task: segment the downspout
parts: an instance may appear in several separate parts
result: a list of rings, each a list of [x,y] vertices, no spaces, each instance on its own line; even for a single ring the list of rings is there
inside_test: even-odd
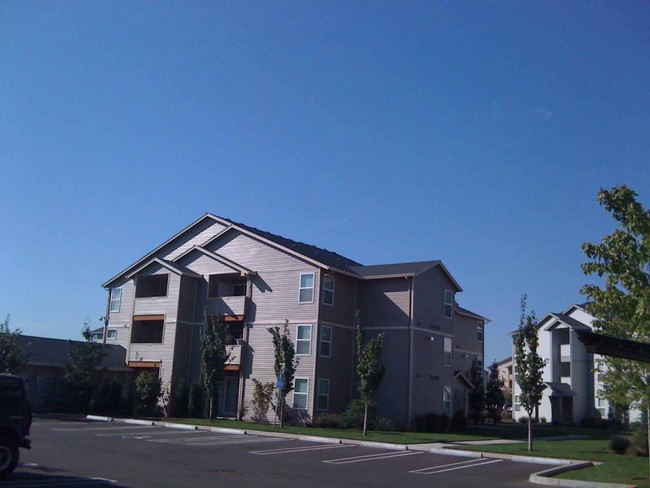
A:
[[[414,281],[415,276],[411,277],[409,304],[409,348],[408,352],[409,360],[409,372],[407,396],[407,423],[410,427],[412,416],[412,396],[413,366],[413,325],[414,321],[413,316]]]
[[[352,323],[353,327],[352,334],[351,362],[350,379],[350,383],[349,398],[352,399],[354,392],[354,378],[356,370],[355,357],[356,359],[356,315],[358,303],[358,279],[355,282],[355,288],[354,303],[352,317]]]

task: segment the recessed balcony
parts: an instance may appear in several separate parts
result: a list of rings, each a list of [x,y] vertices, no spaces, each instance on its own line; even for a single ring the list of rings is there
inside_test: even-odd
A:
[[[569,344],[561,344],[560,347],[560,353],[561,361],[564,362],[570,362],[571,358],[571,345]]]

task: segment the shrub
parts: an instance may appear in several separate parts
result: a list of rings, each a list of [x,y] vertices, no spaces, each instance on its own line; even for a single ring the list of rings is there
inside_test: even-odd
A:
[[[456,410],[453,415],[450,422],[449,430],[453,432],[461,432],[465,430],[467,423],[467,419],[463,412],[459,410]]]
[[[133,411],[133,385],[131,380],[126,380],[122,385],[120,396],[119,405],[119,413],[124,416],[128,416],[132,415]]]
[[[547,421],[546,417],[541,417],[540,419],[540,423],[547,423]]]
[[[379,431],[390,431],[394,430],[394,428],[392,420],[388,418],[384,417],[377,417],[374,422],[374,430]]]
[[[619,436],[614,436],[610,439],[609,446],[611,451],[617,454],[625,454],[626,450],[630,447],[631,443],[627,437]]]
[[[353,428],[363,428],[363,422],[365,406],[362,400],[356,399],[350,402],[346,408],[344,415],[347,425]],[[368,413],[368,422],[369,426],[372,426],[376,413],[376,406],[370,405]]]
[[[144,371],[136,377],[135,386],[137,395],[136,402],[136,415],[155,416],[158,414],[158,402],[162,395],[162,384],[157,374],[152,371]]]
[[[190,418],[200,418],[203,410],[203,388],[197,383],[193,383],[190,388],[188,406],[188,414]]]
[[[314,423],[314,427],[337,429],[346,429],[348,426],[344,415],[340,414],[330,413],[321,413],[315,418]]]
[[[635,455],[644,457],[648,457],[648,438],[647,425],[642,423],[639,427],[634,430],[632,438],[632,450]]]
[[[189,390],[187,384],[184,380],[181,380],[178,385],[175,397],[174,406],[174,414],[176,417],[183,418],[187,417],[188,413],[189,401]]]

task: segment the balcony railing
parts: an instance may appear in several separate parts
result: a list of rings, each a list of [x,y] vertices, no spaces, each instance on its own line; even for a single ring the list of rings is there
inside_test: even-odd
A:
[[[227,366],[241,366],[241,353],[242,345],[232,345],[227,347],[228,351],[230,354],[230,358],[228,362],[227,361]]]
[[[243,296],[223,296],[225,297],[210,298],[207,302],[207,313],[210,315],[233,316],[244,316],[246,312],[247,297]]]
[[[571,358],[571,345],[569,344],[561,344],[560,349],[560,354],[562,363],[563,362],[569,362]]]

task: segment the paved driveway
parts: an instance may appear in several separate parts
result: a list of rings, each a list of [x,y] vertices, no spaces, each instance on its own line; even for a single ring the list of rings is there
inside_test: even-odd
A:
[[[263,436],[231,434],[116,423],[37,419],[32,429],[33,450],[22,452],[21,464],[12,479],[2,487],[66,486],[193,487],[235,486],[242,487],[296,486],[439,487],[516,487],[531,486],[527,481],[530,473],[542,470],[544,466],[499,459],[473,459],[414,451],[400,451],[343,444],[328,444]]]

